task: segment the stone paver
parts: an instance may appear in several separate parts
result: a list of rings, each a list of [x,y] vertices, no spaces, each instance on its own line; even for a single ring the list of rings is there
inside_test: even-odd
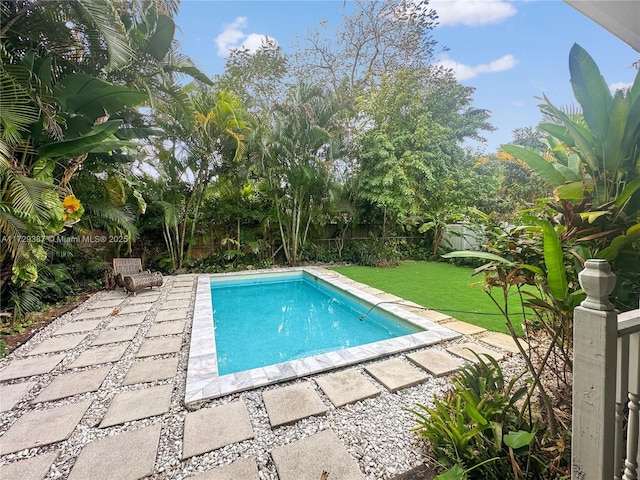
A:
[[[186,480],[260,480],[255,457],[241,459],[233,462],[232,463],[195,476],[186,477]]]
[[[182,343],[182,338],[178,336],[173,337],[153,338],[144,341],[139,350],[135,356],[139,358],[157,355],[176,353],[180,350]]]
[[[95,391],[99,389],[112,367],[109,366],[69,373],[55,377],[51,383],[41,391],[37,397],[30,402],[33,403],[44,402],[64,398],[83,393]]]
[[[112,309],[119,305],[123,302],[123,298],[117,298],[115,299],[109,299],[101,300],[87,307],[88,310],[103,309],[109,308]]]
[[[467,335],[471,335],[487,331],[486,329],[466,322],[455,320],[457,321],[448,322],[441,324],[445,327],[460,333]]]
[[[147,333],[147,337],[154,337],[158,336],[182,334],[186,325],[186,321],[172,321],[170,322],[166,322],[158,323],[152,326]]]
[[[169,290],[169,294],[168,295],[184,293],[191,293],[193,290],[193,288],[190,284],[189,286],[179,287],[174,287]]]
[[[91,319],[107,317],[113,312],[114,308],[100,308],[102,309],[91,310],[87,310],[75,317],[75,320]]]
[[[53,336],[76,333],[88,332],[96,328],[104,320],[97,319],[95,320],[88,320],[71,322],[66,324],[51,334],[54,335]]]
[[[302,419],[312,416],[325,414],[327,409],[313,387],[309,382],[306,382],[284,387],[277,388],[272,390],[264,391],[262,395],[272,428],[273,427],[290,424]]]
[[[135,304],[124,307],[120,310],[119,314],[127,314],[145,312],[149,311],[153,307],[153,303],[144,303],[140,304]]]
[[[68,368],[77,368],[119,361],[129,345],[125,343],[111,346],[86,349]]]
[[[183,459],[221,448],[227,445],[254,438],[250,418],[244,402],[240,400],[210,408],[206,408],[193,412],[187,413],[185,419],[183,441]]]
[[[172,292],[167,295],[166,300],[167,301],[171,301],[188,300],[191,298],[192,292],[190,291],[187,291],[183,292]]]
[[[100,425],[100,428],[111,426],[131,421],[150,417],[168,412],[170,406],[172,390],[172,385],[164,385],[129,391],[117,394],[112,401]]]
[[[28,356],[34,355],[58,352],[72,349],[79,345],[84,340],[88,334],[82,334],[80,335],[71,335],[67,336],[50,338],[43,341],[27,354]]]
[[[381,393],[379,390],[359,372],[355,369],[351,369],[324,376],[316,379],[316,382],[331,401],[338,408],[347,404],[356,402],[364,399],[373,397]]]
[[[385,361],[369,365],[364,369],[389,390],[395,392],[400,389],[411,387],[424,381],[428,378],[428,375],[398,358],[394,358]]]
[[[84,401],[38,411],[29,411],[23,414],[7,431],[0,439],[0,455],[16,452],[24,449],[37,447],[50,444],[67,439],[80,421],[91,404],[93,400]]]
[[[88,479],[95,480],[135,480],[153,474],[156,455],[160,437],[161,427],[160,422],[152,425],[112,436],[105,437],[90,443],[84,447],[74,465],[69,476],[69,480],[84,480]]]
[[[116,329],[112,329],[106,330],[99,334],[90,345],[94,346],[98,346],[113,343],[123,342],[132,340],[135,336],[137,332],[139,327],[134,326]]]
[[[114,317],[114,320],[110,321],[107,328],[112,328],[126,326],[138,325],[144,322],[145,317],[145,313],[135,313],[137,314],[119,315]]]
[[[12,409],[36,384],[36,382],[23,382],[25,383],[20,383],[8,385],[0,385],[0,412],[4,412]]]
[[[158,294],[156,295],[143,295],[134,297],[130,299],[128,304],[131,305],[143,304],[157,301],[160,295]]]
[[[518,353],[519,350],[515,342],[511,336],[503,333],[495,332],[477,339],[484,343],[486,343],[497,348],[505,350],[511,353]],[[519,340],[525,351],[529,348],[524,340],[523,340]]]
[[[103,299],[114,299],[118,298],[123,299],[128,297],[130,295],[129,294],[125,289],[118,287],[114,290],[108,291],[103,294]]]
[[[446,352],[435,349],[429,349],[407,355],[407,358],[436,377],[447,375],[459,369],[464,363],[461,359]]]
[[[161,311],[157,313],[156,318],[156,322],[162,322],[172,320],[187,319],[188,313],[185,308],[181,310],[171,310]]]
[[[129,385],[139,383],[153,382],[173,378],[176,374],[179,361],[178,356],[165,359],[159,359],[148,361],[138,361],[133,363],[128,372],[123,382],[123,385]]]
[[[0,371],[0,381],[8,380],[32,376],[47,373],[51,371],[65,358],[66,354],[59,354],[49,356],[23,359],[12,362],[9,366],[1,370]]]
[[[487,354],[491,356],[498,361],[504,358],[503,354],[489,349],[475,342],[466,342],[468,343],[458,344],[447,348],[448,352],[472,362],[477,363],[478,361],[477,357],[472,353],[475,352],[480,355]]]
[[[11,463],[0,466],[0,479],[7,480],[42,480],[59,454],[56,452],[50,452],[45,454]]]
[[[364,480],[365,477],[358,467],[355,461],[348,453],[334,432],[330,430],[324,430],[318,433],[275,449],[271,452],[276,468],[279,480],[319,480],[324,470],[329,472],[329,479],[350,480]]]
[[[189,307],[190,301],[191,300],[175,300],[173,301],[169,301],[163,302],[161,306],[160,305],[160,310],[181,309],[185,309]]]

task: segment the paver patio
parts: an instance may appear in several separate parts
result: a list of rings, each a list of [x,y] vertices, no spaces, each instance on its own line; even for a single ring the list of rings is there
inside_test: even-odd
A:
[[[394,358],[367,366],[364,369],[389,390],[392,392],[413,386],[426,380],[429,377],[424,372],[414,367],[398,358]]]
[[[341,407],[347,404],[359,401],[379,395],[380,391],[360,373],[355,369],[344,370],[344,371],[324,376],[316,379],[316,382],[331,401],[337,407]]]
[[[65,354],[58,354],[42,357],[36,357],[23,359],[12,362],[9,366],[0,371],[0,381],[1,381],[34,376],[50,372],[65,358]]]
[[[120,393],[114,397],[99,427],[103,428],[123,423],[159,415],[168,412],[171,400],[172,389],[172,385],[163,385],[161,386],[151,387]]]
[[[36,385],[36,382],[26,382],[22,383],[5,385],[0,385],[0,412],[11,410],[25,395],[30,390]]]
[[[466,342],[468,343],[458,344],[447,348],[448,352],[463,358],[469,361],[476,363],[479,362],[474,352],[482,357],[484,362],[483,355],[490,355],[497,360],[501,360],[505,357],[503,354],[490,349],[476,342]]]
[[[179,360],[176,356],[171,358],[151,360],[140,360],[133,363],[123,381],[123,385],[152,382],[169,379],[176,375]]]
[[[254,434],[245,404],[241,400],[211,408],[204,408],[195,412],[188,413],[185,419],[184,432],[184,446],[182,458],[187,458],[224,447],[224,446],[253,438]]]
[[[161,423],[156,424],[94,441],[85,446],[79,456],[69,476],[69,480],[111,480],[115,479],[122,480],[135,480],[152,474],[161,430]]]
[[[59,337],[56,337],[45,340],[28,353],[28,355],[35,355],[58,352],[72,349],[78,345],[86,338],[87,334],[80,334],[78,335],[71,335]]]
[[[263,392],[263,398],[269,418],[270,423],[272,427],[276,427],[293,423],[301,419],[316,415],[326,414],[327,408],[322,401],[310,383],[306,382]]]
[[[98,390],[111,369],[111,366],[106,366],[82,371],[69,373],[55,377],[53,381],[39,393],[37,397],[30,402],[33,403],[45,402],[73,396],[79,394]]]
[[[314,435],[273,450],[272,455],[280,480],[319,480],[324,471],[329,472],[329,478],[344,480],[364,480],[365,478],[355,462],[350,456],[334,432],[330,430],[325,430]]]
[[[31,458],[0,466],[0,479],[11,480],[9,479],[30,480],[41,480],[43,479],[58,456],[58,452],[51,452]]]
[[[0,455],[50,444],[63,440],[69,437],[91,404],[93,400],[85,400],[80,402],[41,410],[35,410],[24,414],[14,423],[9,428],[0,439]]]
[[[314,433],[281,442],[268,449],[267,458],[273,473],[280,480],[319,480],[322,471],[329,471],[329,480],[365,479],[364,471],[331,427],[333,419],[366,399],[392,393],[432,378],[454,372],[470,354],[465,347],[488,352],[501,359],[502,353],[482,346],[491,344],[501,351],[515,348],[502,337],[483,333],[473,342],[444,346],[448,351],[429,347],[388,359],[319,375],[267,388],[252,398],[252,409],[262,412],[259,421],[252,417],[242,394],[220,399],[222,403],[198,405],[194,411],[186,411],[177,395],[184,395],[184,374],[180,349],[187,348],[197,277],[166,277],[163,288],[141,291],[134,298],[119,290],[101,292],[82,306],[62,325],[51,324],[49,337],[40,336],[8,357],[0,371],[0,412],[8,412],[4,433],[0,433],[0,479],[41,480],[70,458],[75,458],[62,477],[74,480],[173,478],[172,473],[155,471],[167,422],[178,422],[182,435],[169,441],[177,451],[172,465],[192,466],[185,478],[196,480],[261,480],[265,457],[246,452],[266,431],[280,438],[294,423],[319,415],[325,427]],[[236,460],[210,465],[211,457],[228,449],[240,452]],[[94,439],[70,452],[65,445],[89,431]],[[450,317],[408,305],[427,318],[450,321]],[[204,473],[195,473],[201,461],[208,465]],[[104,406],[97,409],[93,399],[101,399]],[[17,408],[23,412],[15,418]]]

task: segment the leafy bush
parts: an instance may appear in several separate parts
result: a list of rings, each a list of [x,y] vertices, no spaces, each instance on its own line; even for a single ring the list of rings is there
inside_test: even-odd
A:
[[[453,382],[454,388],[441,400],[436,397],[432,408],[419,404],[411,412],[416,415],[418,424],[414,429],[419,437],[429,441],[431,455],[438,464],[449,470],[437,478],[442,480],[485,479],[499,480],[537,478],[539,465],[532,461],[537,424],[529,424],[515,404],[527,394],[527,386],[516,387],[519,377],[506,382],[500,366],[492,357],[485,355],[486,361],[477,356],[478,363],[463,367]]]

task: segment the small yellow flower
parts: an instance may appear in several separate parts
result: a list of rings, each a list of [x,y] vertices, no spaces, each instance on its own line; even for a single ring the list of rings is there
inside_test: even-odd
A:
[[[78,199],[73,195],[67,195],[64,200],[63,203],[63,207],[65,212],[70,214],[76,212],[80,207],[80,203]]]

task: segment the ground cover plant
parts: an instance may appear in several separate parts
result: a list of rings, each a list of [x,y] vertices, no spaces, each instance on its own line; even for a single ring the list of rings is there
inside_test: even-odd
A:
[[[504,318],[500,311],[478,283],[478,279],[472,276],[473,268],[437,262],[410,262],[403,262],[396,268],[381,268],[361,266],[334,267],[334,270],[355,280],[367,284],[434,310],[449,314],[453,317],[493,331],[508,333]],[[521,311],[520,300],[513,296],[511,303],[511,311]],[[523,334],[521,328],[518,333]]]

